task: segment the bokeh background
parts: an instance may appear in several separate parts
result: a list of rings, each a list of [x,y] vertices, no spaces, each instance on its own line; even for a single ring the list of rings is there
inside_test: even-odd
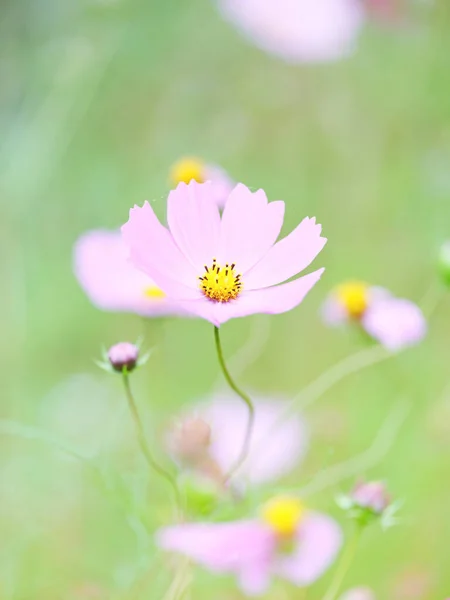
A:
[[[352,57],[326,65],[289,64],[256,48],[221,17],[213,2],[206,0],[20,0],[2,1],[0,33],[0,153],[2,312],[0,459],[0,598],[24,600],[163,598],[172,574],[158,557],[141,521],[157,526],[167,490],[151,476],[152,496],[146,499],[147,474],[134,440],[118,379],[99,370],[94,363],[102,346],[143,335],[146,347],[155,347],[151,360],[132,380],[155,449],[171,414],[211,393],[219,376],[210,324],[199,320],[148,320],[132,315],[102,313],[90,304],[72,273],[72,245],[87,228],[116,228],[126,221],[129,207],[150,198],[163,216],[170,167],[181,155],[197,155],[224,167],[234,179],[265,189],[270,199],[284,199],[287,205],[286,232],[307,215],[316,215],[330,241],[315,263],[326,268],[326,274],[299,309],[278,317],[260,316],[230,322],[221,330],[226,354],[230,357],[260,325],[269,332],[259,356],[239,377],[248,389],[291,397],[323,371],[362,345],[357,336],[324,328],[318,308],[333,285],[346,278],[362,278],[419,302],[439,300],[429,322],[429,335],[421,345],[342,381],[305,412],[311,429],[311,449],[306,460],[287,482],[304,486],[322,467],[359,453],[369,446],[397,398],[408,398],[412,407],[391,449],[367,475],[386,479],[394,497],[404,499],[401,525],[383,535],[375,526],[366,536],[344,586],[369,585],[384,599],[442,598],[449,594],[450,481],[449,299],[438,287],[435,264],[437,249],[450,233],[450,6],[447,1],[403,3],[399,20],[367,20]],[[241,598],[230,580],[197,573],[191,598]],[[343,519],[333,501],[336,493],[350,488],[350,480],[308,500]],[[297,590],[277,584],[268,598],[301,598]],[[330,577],[328,572],[309,594],[318,599]]]

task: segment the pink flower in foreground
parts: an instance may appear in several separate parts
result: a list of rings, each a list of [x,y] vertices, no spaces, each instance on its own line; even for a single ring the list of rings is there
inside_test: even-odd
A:
[[[214,164],[208,164],[196,157],[184,157],[178,161],[172,166],[170,179],[175,188],[181,182],[188,184],[193,180],[202,183],[209,181],[212,183],[211,190],[212,199],[217,205],[222,210],[226,200],[235,185],[235,183],[223,168]]]
[[[286,406],[285,402],[277,400],[252,396],[254,401],[255,418],[249,453],[244,463],[235,474],[238,479],[249,484],[263,484],[279,479],[294,469],[302,459],[307,449],[308,437],[305,424],[299,416],[295,415],[282,422],[272,431],[274,425]],[[223,393],[215,396],[213,400],[193,408],[190,415],[195,415],[196,419],[185,420],[181,419],[181,423],[195,423],[199,438],[203,443],[205,424],[209,426],[210,434],[207,446],[202,444],[203,451],[208,453],[209,459],[213,461],[222,474],[226,474],[236,463],[239,456],[245,434],[247,412],[244,404],[229,394]],[[204,425],[199,428],[199,422]]]
[[[149,203],[131,209],[129,221],[122,227],[124,241],[129,248],[132,262],[155,281],[160,288],[184,310],[208,320],[217,326],[232,318],[241,317],[256,313],[278,314],[290,310],[299,304],[321,276],[323,269],[280,285],[307,267],[324,246],[326,239],[320,237],[321,227],[308,217],[289,235],[276,243],[284,219],[284,202],[278,201],[269,203],[263,190],[252,193],[244,184],[238,184],[229,195],[221,217],[216,203],[211,202],[212,184],[208,182],[200,184],[192,180],[188,185],[181,183],[169,194],[167,210],[168,229],[161,225]]]
[[[394,297],[388,290],[357,281],[351,281],[342,284],[333,290],[324,305],[322,314],[325,322],[330,325],[340,325],[354,321],[360,324],[368,334],[390,350],[397,351],[420,342],[426,334],[427,326],[425,318],[419,307],[411,301]]]
[[[367,587],[359,587],[349,590],[340,597],[340,600],[375,600],[375,596],[374,591]]]
[[[157,543],[163,549],[183,554],[215,573],[229,573],[235,575],[244,594],[255,596],[265,594],[273,575],[287,580],[298,586],[306,586],[316,580],[333,562],[341,545],[341,531],[335,521],[326,515],[305,510],[302,505],[295,497],[276,497],[261,508],[259,517],[254,519],[223,523],[205,523],[185,524],[164,528],[157,533]]]
[[[358,0],[219,0],[219,7],[224,17],[233,23],[259,47],[288,61],[295,62],[322,62],[335,60],[350,54],[353,50],[365,18],[362,2]]]
[[[160,316],[168,314],[181,314],[179,308],[167,299],[162,291],[149,276],[136,269],[129,261],[127,249],[122,240],[120,232],[100,230],[87,232],[79,238],[74,249],[74,271],[82,287],[92,302],[101,309],[109,311],[128,312],[137,313],[144,316]]]

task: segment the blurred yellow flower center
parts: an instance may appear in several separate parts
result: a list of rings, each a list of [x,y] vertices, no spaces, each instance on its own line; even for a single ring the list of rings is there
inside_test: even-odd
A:
[[[240,293],[242,289],[241,275],[235,273],[235,264],[227,264],[223,267],[217,264],[214,258],[211,266],[205,265],[205,273],[199,277],[201,290],[204,295],[211,300],[223,303],[235,299]]]
[[[154,299],[160,299],[165,297],[165,293],[158,287],[153,285],[154,286],[149,286],[144,289],[144,294],[147,298]]]
[[[293,535],[296,531],[298,526],[301,521],[304,514],[304,508],[301,502],[296,497],[282,496],[274,498],[262,506],[261,513],[262,520],[274,530],[279,535],[283,537],[288,537]]]
[[[174,164],[171,170],[171,180],[176,185],[181,182],[189,183],[192,179],[200,183],[204,182],[204,164],[200,159],[189,157],[187,157],[180,160]]]
[[[363,315],[368,305],[368,293],[369,287],[367,283],[356,281],[352,281],[340,285],[336,289],[336,296],[338,300],[345,308],[350,317],[359,318]]]

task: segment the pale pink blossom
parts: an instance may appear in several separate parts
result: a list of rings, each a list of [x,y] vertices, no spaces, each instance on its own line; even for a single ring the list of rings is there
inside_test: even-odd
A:
[[[169,194],[167,206],[168,229],[160,223],[148,201],[141,207],[131,208],[129,221],[122,227],[123,238],[135,266],[148,275],[178,306],[219,326],[231,318],[242,317],[256,313],[278,314],[292,309],[299,304],[321,276],[323,268],[284,284],[308,266],[324,246],[326,240],[320,236],[321,226],[316,224],[315,219],[305,218],[292,233],[277,242],[284,218],[284,201],[268,202],[263,190],[252,193],[244,184],[238,184],[227,198],[222,215],[212,199],[213,191],[211,182],[200,184],[193,180],[188,184],[181,183]]]
[[[308,435],[306,426],[301,416],[295,415],[273,427],[286,407],[286,401],[277,399],[252,395],[255,409],[255,420],[247,458],[238,470],[234,473],[234,477],[244,484],[264,484],[277,480],[290,473],[302,461],[308,446]],[[228,393],[218,393],[211,400],[193,407],[187,414],[193,415],[209,426],[210,436],[207,449],[209,456],[224,474],[228,473],[238,460],[245,434],[247,419],[247,410],[244,404]],[[179,422],[191,423],[194,419],[186,420],[182,417]]]
[[[357,323],[372,337],[388,349],[392,351],[398,351],[406,347],[419,343],[425,336],[427,332],[427,324],[421,309],[411,301],[393,296],[388,290],[361,282],[350,281],[340,285],[332,291],[322,307],[322,316],[325,323],[331,326],[337,326],[353,322]]]
[[[380,514],[388,507],[391,502],[391,498],[387,491],[386,486],[382,481],[374,481],[372,482],[360,482],[356,484],[350,496],[353,502],[358,506],[364,508],[368,508],[374,512]]]
[[[183,554],[212,572],[234,574],[243,592],[250,596],[258,596],[265,593],[273,577],[279,577],[301,587],[309,585],[321,576],[324,571],[333,563],[341,545],[341,530],[334,520],[323,514],[307,511],[289,533],[285,531],[280,536],[280,531],[262,518],[222,523],[197,523],[177,525],[160,530],[157,535],[157,544],[163,549]]]
[[[218,0],[218,4],[223,16],[244,33],[255,45],[268,52],[291,62],[323,62],[336,60],[351,54],[356,45],[358,37],[365,20],[364,4],[359,0]]]
[[[139,355],[139,348],[134,344],[127,342],[121,342],[112,346],[108,351],[108,358],[111,365],[116,371],[122,372],[125,367],[129,371],[134,369],[137,363]]]
[[[135,268],[129,260],[127,250],[118,231],[95,230],[83,234],[76,243],[74,250],[74,271],[80,284],[93,304],[102,310],[135,313],[149,317],[173,314],[185,314],[172,302],[168,300],[162,291],[149,276]]]

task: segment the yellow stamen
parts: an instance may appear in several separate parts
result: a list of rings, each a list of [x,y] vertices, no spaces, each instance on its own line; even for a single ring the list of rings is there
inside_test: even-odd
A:
[[[153,286],[149,286],[144,289],[144,295],[148,298],[153,299],[151,300],[161,299],[165,297],[166,295],[161,289],[154,285]]]
[[[208,298],[214,301],[222,303],[227,302],[236,298],[242,290],[242,286],[241,275],[235,273],[235,264],[225,264],[224,268],[217,264],[214,258],[211,266],[205,265],[205,273],[199,277],[200,283],[200,288],[203,294]]]
[[[289,537],[294,535],[304,515],[304,508],[299,499],[289,496],[276,496],[261,507],[261,519],[274,530],[280,537]]]
[[[185,157],[176,162],[171,169],[170,178],[173,184],[176,185],[181,182],[189,183],[192,179],[200,183],[204,182],[204,162],[194,157]]]
[[[355,318],[361,318],[367,308],[369,300],[368,295],[369,287],[366,283],[358,281],[349,281],[338,286],[335,291],[337,299],[344,307],[350,317]]]

